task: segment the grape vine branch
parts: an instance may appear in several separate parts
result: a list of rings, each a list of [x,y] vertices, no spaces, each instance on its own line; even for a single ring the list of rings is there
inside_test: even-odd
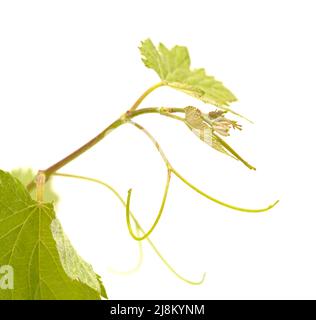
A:
[[[246,208],[233,205],[218,199],[199,189],[175,169],[168,159],[158,142],[148,130],[134,120],[140,116],[147,114],[156,114],[163,117],[168,117],[185,126],[203,142],[218,151],[238,161],[251,170],[257,170],[224,140],[233,130],[241,130],[242,126],[236,120],[230,119],[230,115],[249,120],[230,108],[230,104],[237,100],[233,93],[212,76],[206,74],[204,68],[192,69],[188,48],[181,46],[176,46],[170,49],[160,43],[157,47],[148,39],[141,43],[140,50],[143,63],[158,74],[160,81],[146,90],[129,109],[88,142],[65,157],[47,168],[39,171],[35,177],[31,172],[17,172],[10,174],[0,170],[0,264],[12,265],[18,274],[17,279],[18,288],[8,292],[0,289],[0,298],[11,299],[94,299],[107,298],[107,294],[100,278],[93,270],[75,251],[56,217],[52,200],[57,199],[50,186],[51,176],[77,179],[96,183],[110,190],[125,207],[127,229],[132,238],[138,242],[140,250],[140,261],[134,269],[138,268],[142,258],[141,243],[145,239],[169,270],[182,280],[193,285],[202,284],[206,274],[198,281],[189,280],[179,274],[175,270],[162,255],[149,237],[156,228],[164,211],[172,176],[177,178],[200,195],[220,205],[234,210],[251,213],[265,212],[274,207],[278,201],[262,208]],[[126,200],[109,184],[94,178],[59,172],[63,167],[94,147],[113,131],[126,123],[144,133],[158,151],[166,167],[166,184],[158,213],[149,230],[144,230],[131,210],[132,188],[128,191]],[[148,95],[163,86],[178,90],[216,108],[206,113],[193,106],[175,107],[140,107]]]

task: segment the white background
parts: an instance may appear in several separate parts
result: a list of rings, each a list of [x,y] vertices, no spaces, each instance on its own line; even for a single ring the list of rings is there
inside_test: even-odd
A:
[[[57,161],[91,138],[128,109],[141,93],[158,80],[156,74],[142,65],[137,47],[141,41],[149,37],[156,43],[163,42],[169,47],[177,44],[189,47],[193,67],[203,67],[233,91],[239,100],[231,107],[253,120],[254,126],[242,121],[245,130],[234,134],[227,141],[258,169],[252,172],[241,164],[211,149],[196,138],[184,125],[158,115],[144,116],[138,119],[157,139],[178,171],[203,190],[218,198],[236,205],[251,207],[265,206],[277,199],[282,200],[276,208],[267,213],[251,214],[236,212],[219,206],[199,196],[174,177],[163,217],[152,238],[168,260],[180,274],[194,280],[198,280],[203,272],[208,272],[205,284],[194,287],[180,281],[168,271],[148,245],[144,245],[144,262],[139,272],[129,275],[115,274],[108,269],[127,270],[137,263],[137,244],[129,237],[125,222],[125,210],[111,193],[97,185],[60,178],[55,178],[55,187],[62,196],[58,209],[58,214],[71,240],[80,253],[102,276],[111,299],[173,299],[291,299],[316,298],[316,256],[315,166],[315,34],[316,26],[314,1],[161,1],[0,1],[0,130],[1,148],[0,167],[5,170],[23,166],[43,169]],[[97,177],[113,185],[126,198],[128,188],[133,188],[132,209],[145,227],[149,227],[158,211],[165,181],[165,169],[159,155],[146,137],[136,129],[127,125],[114,132],[96,147],[60,171]],[[143,106],[169,106],[182,107],[192,104],[205,110],[212,108],[169,88],[160,88],[144,101]]]

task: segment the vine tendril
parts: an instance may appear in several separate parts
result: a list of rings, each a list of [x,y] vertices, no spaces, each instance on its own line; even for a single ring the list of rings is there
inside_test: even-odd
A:
[[[155,245],[148,236],[146,239],[149,244],[154,251],[158,256],[165,266],[179,279],[191,285],[201,285],[204,281],[207,273],[204,273],[199,281],[193,281],[186,278],[180,275],[163,256]],[[56,172],[52,175],[62,177],[78,179],[93,182],[99,184],[104,187],[105,187],[109,190],[118,198],[122,205],[126,207],[126,204],[123,198],[113,187],[106,183],[98,179],[88,177],[84,176],[71,174],[61,173]],[[141,233],[145,234],[145,232],[132,212],[129,213],[136,226],[141,232]],[[140,245],[143,242],[139,242]]]
[[[245,208],[239,207],[226,203],[211,196],[207,194],[193,185],[193,184],[188,181],[182,176],[174,169],[172,169],[172,172],[182,181],[192,189],[201,195],[210,200],[218,204],[231,209],[243,212],[254,213],[258,213],[267,211],[273,208],[280,201],[278,200],[276,201],[272,204],[264,208],[254,209]]]
[[[183,182],[196,192],[208,199],[218,204],[231,209],[243,212],[254,213],[258,213],[267,211],[271,209],[276,205],[278,204],[279,200],[276,201],[272,204],[266,207],[257,209],[244,208],[233,205],[230,204],[217,199],[215,197],[211,196],[204,192],[199,189],[191,183],[184,178],[170,163],[165,154],[161,148],[159,144],[151,134],[143,127],[137,123],[133,122],[134,121],[129,121],[129,123],[130,123],[143,132],[152,142],[153,143],[163,159],[168,169]]]
[[[141,241],[145,239],[153,232],[160,220],[163,212],[167,197],[168,192],[169,190],[171,175],[171,171],[169,168],[167,174],[167,179],[164,193],[160,209],[155,221],[149,231],[142,236],[138,237],[139,236],[135,235],[132,229],[130,218],[130,201],[132,190],[132,189],[129,190],[126,205],[126,220],[129,232],[133,239],[137,241]]]
[[[121,275],[130,275],[130,274],[138,272],[143,262],[144,255],[143,254],[143,246],[141,241],[138,242],[139,255],[138,260],[134,267],[130,268],[132,269],[121,271],[123,270],[119,270],[112,268],[108,268],[108,270],[109,272]],[[136,223],[134,221],[136,231],[136,235],[139,236],[141,232],[141,231]]]

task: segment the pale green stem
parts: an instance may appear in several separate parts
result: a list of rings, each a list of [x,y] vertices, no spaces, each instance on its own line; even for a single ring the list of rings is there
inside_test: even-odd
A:
[[[140,130],[144,133],[146,134],[156,147],[163,159],[169,169],[182,181],[195,191],[199,193],[201,195],[214,202],[218,204],[234,210],[245,212],[254,213],[264,212],[269,210],[275,206],[279,201],[280,200],[278,200],[271,205],[268,206],[264,208],[254,209],[245,208],[239,207],[226,203],[211,196],[202,191],[189,182],[174,169],[171,165],[169,161],[166,157],[163,151],[156,140],[154,138],[147,130],[138,124],[134,122],[129,122],[131,123]]]
[[[139,252],[139,256],[137,264],[132,268],[129,270],[122,271],[111,268],[108,269],[109,271],[110,272],[121,275],[130,275],[130,274],[138,272],[142,264],[144,257],[143,253],[143,249],[142,242],[140,241],[138,242]],[[141,231],[136,223],[134,221],[135,225],[136,231],[137,236],[139,236],[141,232]]]
[[[160,114],[173,119],[180,121],[184,121],[185,119],[181,117],[171,114],[167,112],[160,112]]]
[[[126,204],[123,198],[113,187],[106,183],[100,180],[93,178],[77,175],[62,173],[53,173],[52,175],[63,177],[79,179],[94,182],[103,186],[109,189],[119,200],[123,205],[126,208]],[[147,240],[149,244],[161,260],[165,265],[176,277],[185,282],[192,285],[199,285],[203,283],[205,279],[206,274],[204,273],[200,281],[192,281],[185,278],[175,271],[175,269],[170,265],[150,239],[149,237],[145,240]],[[135,224],[144,235],[146,233],[145,232],[141,226],[132,212],[130,212],[130,214]]]
[[[141,241],[145,239],[153,232],[160,220],[163,212],[166,201],[170,183],[171,175],[171,171],[169,168],[167,174],[167,179],[164,193],[160,209],[155,221],[152,226],[147,233],[140,237],[134,234],[131,224],[130,219],[130,201],[132,189],[128,190],[128,194],[126,206],[126,219],[129,232],[133,239],[137,241]]]
[[[264,212],[269,210],[275,206],[279,201],[280,200],[278,200],[272,204],[264,208],[256,209],[243,208],[239,207],[226,203],[211,196],[202,191],[189,182],[174,169],[172,169],[172,171],[178,178],[195,191],[206,198],[218,204],[234,210],[245,212],[254,213]]]
[[[128,112],[131,112],[137,109],[138,107],[147,96],[152,92],[158,88],[163,86],[166,85],[162,82],[159,82],[148,89],[141,95],[129,110]]]
[[[44,194],[45,182],[45,174],[44,174],[40,171],[39,171],[35,179],[36,181],[36,200],[40,203],[44,202],[43,201]]]
[[[131,124],[143,132],[151,141],[153,143],[160,154],[168,170],[172,168],[169,161],[166,156],[162,149],[161,148],[159,144],[156,140],[144,127],[137,123],[131,120],[127,122]]]
[[[213,132],[213,136],[214,136],[216,140],[218,140],[223,147],[239,160],[250,169],[252,170],[256,170],[256,168],[251,165],[245,160],[231,147],[227,144],[224,140],[214,133]]]

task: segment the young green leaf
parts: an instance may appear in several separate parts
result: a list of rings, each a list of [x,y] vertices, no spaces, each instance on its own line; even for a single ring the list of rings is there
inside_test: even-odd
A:
[[[184,92],[207,103],[214,105],[226,110],[230,103],[237,100],[233,93],[212,76],[207,75],[204,69],[190,69],[190,56],[187,48],[182,46],[176,46],[171,49],[166,48],[161,42],[157,49],[149,38],[141,43],[140,50],[142,56],[142,60],[147,67],[156,71],[163,83],[171,87]]]
[[[216,139],[213,134],[213,128],[207,123],[205,121],[200,110],[194,107],[190,106],[185,108],[185,122],[191,131],[201,140],[216,150],[232,157],[232,155],[226,151],[226,150]]]
[[[197,136],[203,141],[218,151],[230,156],[235,159],[240,161],[251,170],[257,170],[246,161],[226,142],[218,135],[229,136],[229,132],[231,128],[241,130],[241,126],[235,121],[229,119],[224,116],[225,112],[215,111],[211,112],[207,114],[203,114],[200,110],[194,107],[190,106],[185,108],[185,122],[192,132]]]
[[[31,300],[54,299],[58,300],[69,299],[98,300],[107,295],[99,276],[93,272],[92,267],[82,260],[77,254],[64,234],[60,225],[55,216],[53,205],[48,203],[44,204],[36,202],[21,183],[10,174],[0,170],[0,266],[7,265],[12,267],[14,272],[14,287],[10,289],[4,289],[0,287],[0,299],[19,300]]]

